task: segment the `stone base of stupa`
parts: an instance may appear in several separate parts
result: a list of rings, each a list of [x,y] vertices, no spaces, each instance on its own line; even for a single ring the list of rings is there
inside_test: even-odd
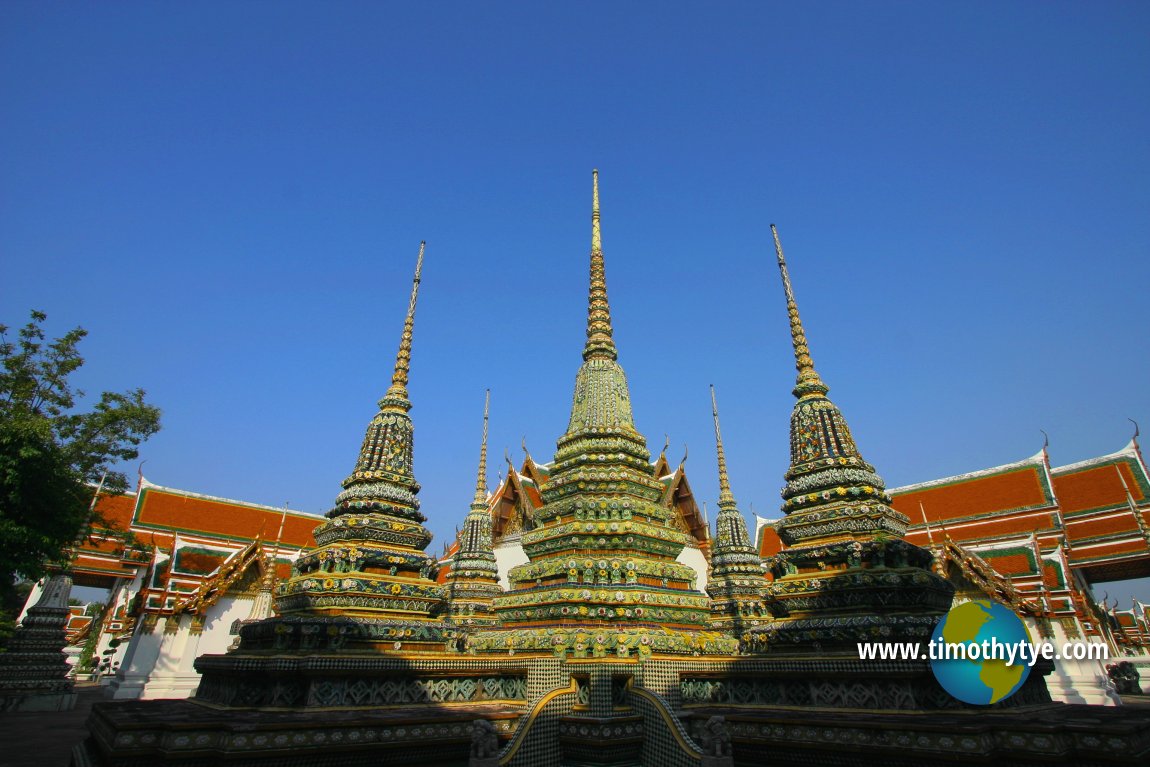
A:
[[[161,764],[192,767],[375,767],[416,765],[462,767],[492,760],[490,742],[478,755],[472,750],[477,738],[496,736],[499,764],[508,767],[683,765],[895,765],[1144,765],[1150,757],[1150,709],[1051,704],[1043,678],[1052,665],[1039,663],[1019,690],[994,706],[970,706],[953,699],[936,683],[928,662],[862,661],[847,654],[810,653],[728,657],[697,655],[574,658],[522,653],[497,657],[447,653],[416,658],[347,654],[206,656],[197,663],[206,678],[196,699],[181,701],[130,701],[97,703],[89,720],[90,737],[74,754],[73,767],[141,767]]]
[[[6,692],[0,695],[0,712],[60,712],[72,710],[76,706],[77,694],[73,691],[46,691],[30,691],[26,693],[20,693]]]

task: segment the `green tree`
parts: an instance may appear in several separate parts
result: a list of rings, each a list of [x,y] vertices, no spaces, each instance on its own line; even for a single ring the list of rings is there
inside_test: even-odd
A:
[[[145,402],[143,389],[121,393],[103,392],[90,410],[79,410],[75,403],[85,395],[69,384],[69,376],[85,363],[77,348],[87,332],[79,327],[46,344],[43,329],[45,314],[35,310],[14,341],[9,339],[6,326],[0,325],[0,610],[9,614],[19,607],[13,586],[20,578],[35,579],[68,559],[66,549],[96,521],[89,512],[95,484],[103,477],[105,492],[122,493],[127,487],[127,477],[111,467],[139,456],[137,446],[160,428],[160,409]]]

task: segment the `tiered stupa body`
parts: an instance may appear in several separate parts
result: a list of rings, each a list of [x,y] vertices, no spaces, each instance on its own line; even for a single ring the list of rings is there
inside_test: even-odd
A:
[[[712,551],[711,566],[706,590],[712,601],[711,622],[714,627],[732,634],[744,644],[752,640],[749,630],[770,621],[762,600],[766,584],[761,559],[751,541],[746,525],[730,486],[713,386],[711,392],[717,450],[720,492],[715,539]]]
[[[655,653],[729,653],[735,649],[735,640],[708,629],[709,601],[695,586],[695,570],[675,560],[689,539],[674,523],[671,510],[660,502],[665,488],[654,475],[644,437],[635,429],[626,377],[617,360],[607,295],[601,239],[596,171],[594,178],[587,338],[577,376],[569,427],[561,438],[532,528],[522,535],[523,550],[531,562],[510,570],[511,590],[495,599],[494,604],[503,628],[477,635],[471,645],[476,652],[547,651],[574,657],[645,657]]]
[[[317,547],[296,560],[292,577],[277,587],[276,608],[282,619],[245,626],[243,650],[269,645],[289,649],[299,644],[334,647],[367,643],[379,649],[410,652],[443,650],[448,628],[438,616],[444,605],[444,588],[433,580],[437,560],[423,551],[433,536],[422,524],[425,520],[416,498],[419,488],[413,473],[413,431],[407,387],[411,356],[413,327],[424,252],[421,244],[409,303],[391,385],[379,403],[379,410],[368,426],[355,469],[345,481],[327,520],[314,530]],[[326,620],[330,625],[316,635],[316,619]]]
[[[767,605],[778,620],[757,632],[756,639],[767,643],[816,643],[823,646],[853,643],[865,639],[926,639],[952,602],[953,587],[930,570],[931,553],[903,540],[909,519],[892,508],[881,478],[859,453],[844,417],[827,396],[828,389],[814,368],[776,229],[771,225],[788,309],[797,371],[796,402],[790,421],[791,465],[785,475],[782,510],[788,515],[776,528],[786,548],[768,563],[775,579],[767,589]]]
[[[50,576],[37,603],[31,607],[9,641],[5,652],[0,653],[0,711],[65,711],[75,707],[76,694],[68,674],[71,669],[63,649],[67,644],[65,636],[69,615],[68,596],[72,587],[72,576],[66,572],[57,572]]]
[[[460,546],[452,561],[446,584],[449,620],[454,624],[465,629],[498,625],[492,604],[494,598],[503,592],[498,581],[498,567],[493,551],[491,518],[489,510],[486,474],[489,392],[485,401],[483,435],[475,493],[459,539]]]

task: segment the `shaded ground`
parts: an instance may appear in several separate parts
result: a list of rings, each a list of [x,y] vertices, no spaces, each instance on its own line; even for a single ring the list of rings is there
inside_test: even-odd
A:
[[[103,688],[97,685],[77,683],[78,700],[74,710],[66,712],[38,712],[0,713],[0,767],[67,767],[71,756],[72,747],[87,738],[85,723],[93,703],[101,700]]]

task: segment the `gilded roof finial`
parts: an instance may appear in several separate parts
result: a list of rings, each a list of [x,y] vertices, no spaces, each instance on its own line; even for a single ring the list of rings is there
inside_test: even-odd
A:
[[[720,491],[719,503],[721,508],[728,506],[734,506],[736,502],[731,490],[721,435],[720,426],[714,387],[712,384],[710,388],[717,449]]]
[[[487,502],[487,445],[489,414],[490,389],[486,389],[483,423],[483,431],[475,494],[472,507],[486,508]]]
[[[426,244],[424,240],[420,245],[409,304],[405,320],[391,385],[384,399],[396,399],[407,400],[407,386],[410,367],[413,327],[425,247]]]
[[[792,340],[798,374],[794,394],[800,398],[809,394],[826,394],[828,389],[815,370],[795,300],[791,283],[780,240],[775,225],[770,225],[773,237],[787,303],[787,308],[790,320]]]
[[[604,259],[601,244],[600,220],[598,186],[598,170],[593,170],[593,181],[592,242],[590,264],[590,285],[587,336],[587,340],[583,354],[584,361],[593,358],[617,359],[617,351],[613,343],[611,321],[606,287]]]

